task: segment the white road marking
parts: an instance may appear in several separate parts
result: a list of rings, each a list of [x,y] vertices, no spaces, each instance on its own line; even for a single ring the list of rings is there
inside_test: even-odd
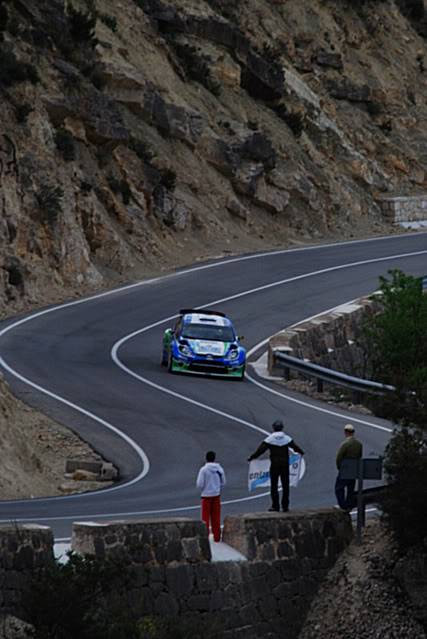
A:
[[[11,522],[54,521],[73,520],[77,522],[79,520],[83,521],[88,520],[106,518],[131,517],[137,517],[147,515],[153,515],[194,510],[201,510],[200,502],[196,505],[179,507],[162,509],[156,509],[140,511],[118,512],[110,513],[79,515],[75,514],[66,516],[42,516],[34,518],[28,518],[0,519],[0,523]],[[221,500],[222,506],[250,501],[262,498],[270,495],[270,491],[247,497],[228,500]]]
[[[140,375],[125,365],[118,356],[119,349],[129,340],[152,329],[175,319],[179,315],[175,314],[145,326],[124,336],[114,344],[111,350],[111,357],[115,364],[126,373],[141,382],[164,393],[230,420],[264,433],[268,433],[254,424],[191,398],[154,382]],[[284,279],[257,287],[198,306],[197,309],[202,309],[220,304],[275,287],[322,274],[368,264],[422,255],[427,254],[427,250],[410,253],[398,254],[343,264]],[[332,414],[344,419],[349,419],[345,416],[293,398],[285,398],[317,411]],[[250,378],[253,383],[278,395],[282,394],[269,388]],[[369,422],[362,422],[367,425],[390,432],[390,430]]]
[[[314,405],[309,402],[295,398],[283,391],[278,391],[256,380],[246,372],[245,377],[252,383],[274,395],[282,397],[284,400],[298,404],[342,419],[346,421],[350,419],[354,422],[380,430],[391,433],[394,430],[353,416],[353,412],[349,417],[349,413],[344,414]],[[293,328],[301,324],[306,323],[320,316],[335,310],[336,306],[316,314],[293,325],[288,328]],[[270,337],[263,340],[252,348],[247,353],[247,358],[267,344],[271,338]],[[345,304],[352,304],[357,300],[353,300]]]
[[[147,286],[166,279],[178,277],[191,273],[212,268],[218,268],[228,264],[257,259],[290,253],[316,250],[335,246],[350,245],[385,240],[391,240],[402,237],[407,237],[406,234],[360,240],[353,240],[348,242],[327,244],[265,252],[260,254],[238,257],[209,264],[190,268],[174,273],[139,282],[101,293],[82,299],[72,301],[39,311],[17,321],[13,322],[0,331],[0,338],[21,325],[51,313],[113,295],[142,286]],[[130,445],[138,455],[143,466],[141,473],[133,479],[119,486],[104,489],[103,493],[121,490],[137,482],[147,475],[150,466],[148,458],[142,448],[128,436],[110,423],[72,402],[31,381],[10,366],[3,357],[0,357],[0,365],[12,375],[23,383],[90,418],[114,432]],[[319,274],[363,264],[415,256],[427,253],[427,251],[412,252],[342,265],[307,274],[247,291],[200,307],[204,308],[215,303],[220,303],[288,282]],[[89,493],[46,498],[50,500],[68,500],[94,496],[99,493]],[[159,325],[176,317],[176,315],[164,319],[130,335],[128,339],[139,333]],[[246,425],[262,432],[267,432],[247,422]],[[10,504],[19,503],[24,500],[9,501]],[[416,235],[424,235],[424,232]],[[262,494],[254,498],[262,497]],[[241,500],[253,499],[254,497]],[[173,512],[169,510],[164,512]]]

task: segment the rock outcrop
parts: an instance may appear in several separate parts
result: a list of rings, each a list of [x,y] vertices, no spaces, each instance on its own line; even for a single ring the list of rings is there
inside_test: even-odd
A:
[[[0,243],[1,249],[0,310],[18,310],[157,270],[212,255],[329,237],[347,237],[387,230],[388,219],[383,220],[377,198],[392,193],[413,195],[426,189],[426,93],[424,57],[427,51],[422,19],[415,22],[404,1],[373,3],[291,2],[202,0],[125,0],[119,5],[111,0],[16,0],[0,3]]]

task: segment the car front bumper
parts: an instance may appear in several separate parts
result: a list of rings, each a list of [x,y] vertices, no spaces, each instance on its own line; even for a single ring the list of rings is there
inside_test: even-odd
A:
[[[244,362],[240,362],[232,363],[215,360],[198,358],[194,359],[187,358],[185,359],[176,359],[172,356],[171,369],[173,372],[177,372],[226,377],[242,377],[245,366]]]

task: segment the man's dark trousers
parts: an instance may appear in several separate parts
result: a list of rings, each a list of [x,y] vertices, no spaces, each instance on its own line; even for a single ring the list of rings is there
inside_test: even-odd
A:
[[[340,474],[337,475],[335,486],[335,492],[338,504],[341,509],[350,509],[354,507],[355,503],[355,497],[354,493],[356,481],[355,479],[344,479],[340,477]]]
[[[283,511],[287,511],[289,508],[289,465],[271,465],[270,468],[271,497],[272,501],[272,508],[278,511],[280,510],[279,501],[278,481],[280,477],[282,488],[282,507]]]

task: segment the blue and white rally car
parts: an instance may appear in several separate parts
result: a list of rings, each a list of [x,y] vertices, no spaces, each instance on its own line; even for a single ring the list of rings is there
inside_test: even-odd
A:
[[[182,309],[174,329],[167,329],[163,336],[162,365],[167,366],[170,372],[182,372],[232,377],[243,380],[244,376],[246,359],[246,351],[240,344],[232,323],[224,314],[217,311]]]

